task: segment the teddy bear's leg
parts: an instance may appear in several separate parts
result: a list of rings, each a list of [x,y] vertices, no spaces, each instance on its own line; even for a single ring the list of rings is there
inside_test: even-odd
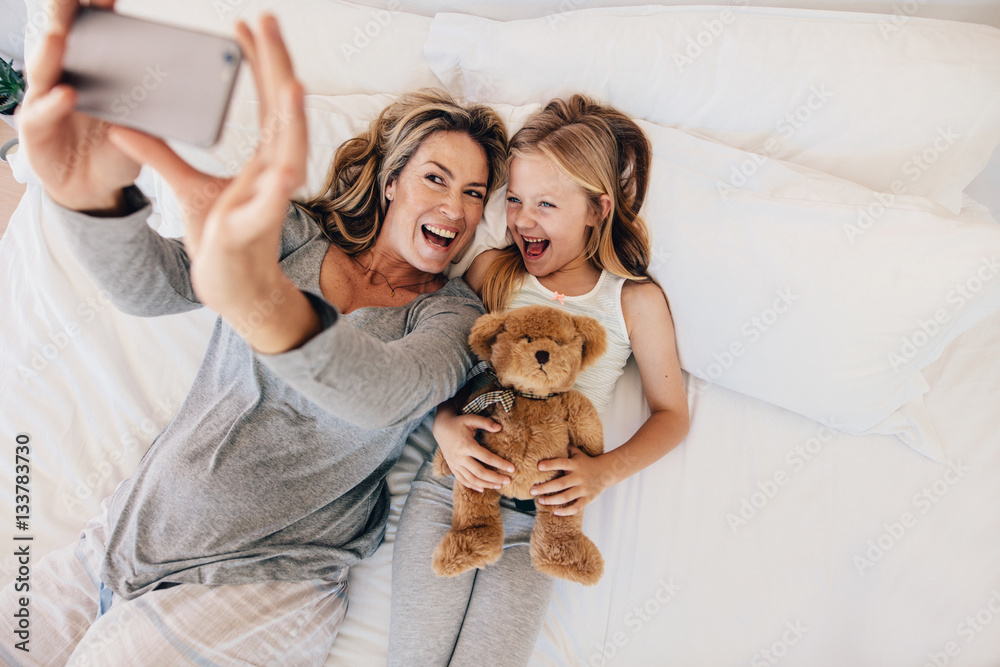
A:
[[[499,502],[500,495],[497,491],[488,489],[481,493],[469,489],[456,481],[454,488],[454,504],[452,528],[445,535],[436,547],[433,558],[433,569],[440,576],[455,576],[472,569],[484,567],[497,561],[502,553],[504,535]]]
[[[552,513],[553,507],[540,505],[536,502],[537,513],[530,544],[533,565],[540,571],[553,576],[567,579],[587,585],[595,585],[602,575],[604,568],[604,560],[598,548],[582,531],[583,513],[570,516],[558,516]]]

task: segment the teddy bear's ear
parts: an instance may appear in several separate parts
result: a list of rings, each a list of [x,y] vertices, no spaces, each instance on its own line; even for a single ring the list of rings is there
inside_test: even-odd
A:
[[[504,331],[506,318],[503,313],[489,313],[478,318],[472,328],[468,341],[470,348],[481,359],[487,362],[490,358],[491,349],[499,334]]]
[[[581,369],[589,367],[604,355],[607,348],[605,327],[592,317],[574,314],[573,318],[577,329],[584,339]]]

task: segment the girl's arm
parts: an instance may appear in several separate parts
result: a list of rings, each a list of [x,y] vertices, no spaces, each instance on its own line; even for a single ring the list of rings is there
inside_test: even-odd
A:
[[[629,440],[617,448],[596,457],[591,457],[572,447],[569,458],[552,459],[538,463],[539,470],[564,470],[565,475],[532,488],[532,494],[541,495],[540,504],[551,505],[571,504],[553,511],[558,515],[568,516],[578,513],[606,489],[652,464],[677,446],[688,435],[689,421],[687,400],[677,354],[673,323],[665,296],[655,283],[640,283],[629,281],[622,288],[622,308],[632,348],[640,373],[643,389],[651,415]]]

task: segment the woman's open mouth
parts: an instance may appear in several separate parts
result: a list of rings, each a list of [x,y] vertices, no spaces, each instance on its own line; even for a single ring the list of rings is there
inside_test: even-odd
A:
[[[430,244],[443,249],[447,249],[452,243],[457,236],[458,232],[430,225],[423,225],[422,230],[423,236]]]
[[[527,258],[536,258],[541,256],[545,252],[551,242],[546,239],[526,237],[522,236],[522,239],[524,243],[524,253]]]

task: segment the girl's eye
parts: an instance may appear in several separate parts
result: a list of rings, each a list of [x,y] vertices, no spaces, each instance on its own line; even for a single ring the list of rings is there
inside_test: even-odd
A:
[[[543,202],[545,201],[539,203],[539,205],[543,207],[548,207],[553,208],[556,207],[552,204],[548,202]]]
[[[513,204],[519,204],[520,200],[515,197],[509,195],[506,199],[507,202]]]

